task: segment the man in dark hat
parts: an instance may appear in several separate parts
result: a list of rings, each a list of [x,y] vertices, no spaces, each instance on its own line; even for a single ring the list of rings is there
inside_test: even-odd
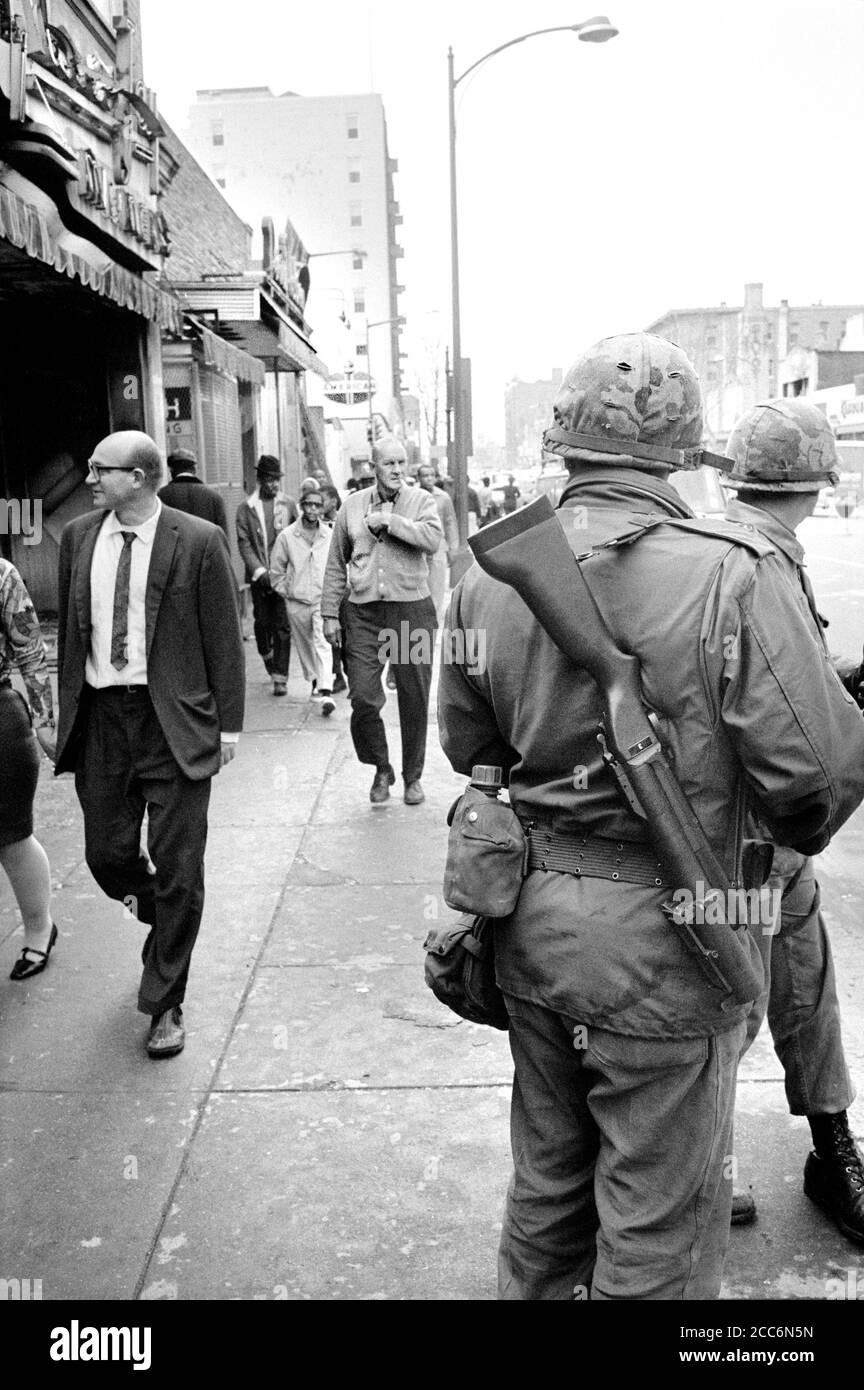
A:
[[[193,452],[184,448],[178,448],[168,456],[167,462],[171,475],[171,481],[160,490],[158,496],[164,504],[186,513],[198,516],[219,526],[228,537],[228,526],[225,505],[220,493],[197,476],[197,459]]]
[[[270,558],[277,536],[299,516],[296,502],[280,490],[282,469],[277,457],[265,454],[259,458],[256,473],[257,487],[238,508],[235,520],[238,548],[243,561],[252,596],[254,634],[258,650],[273,681],[273,696],[286,696],[291,646],[290,626],[283,597],[273,590],[270,577]]]

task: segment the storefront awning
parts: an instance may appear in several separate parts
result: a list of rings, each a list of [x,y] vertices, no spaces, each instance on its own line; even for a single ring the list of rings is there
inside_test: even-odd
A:
[[[278,333],[260,321],[245,321],[235,320],[228,325],[237,335],[239,342],[245,350],[263,361],[269,371],[310,371],[325,378],[329,375],[326,365],[303,336],[284,323],[280,323]]]
[[[179,302],[139,276],[112,262],[100,266],[94,265],[53,237],[41,212],[5,186],[0,185],[0,236],[34,259],[73,279],[125,309],[157,323],[163,328],[178,333],[182,331],[182,311]]]
[[[184,312],[184,320],[189,334],[197,343],[205,364],[236,380],[260,387],[265,384],[265,366],[260,360],[211,331],[193,314]]]

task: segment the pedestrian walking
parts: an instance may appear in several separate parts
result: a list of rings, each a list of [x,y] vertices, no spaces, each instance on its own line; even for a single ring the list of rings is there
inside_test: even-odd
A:
[[[454,659],[440,668],[439,727],[444,750],[457,772],[468,774],[476,763],[500,765],[528,841],[527,871],[514,913],[494,923],[495,971],[506,1001],[515,1071],[511,1117],[514,1175],[508,1192],[499,1253],[499,1295],[504,1300],[573,1299],[687,1300],[718,1297],[733,1195],[729,1169],[737,1065],[749,1007],[711,980],[661,907],[676,889],[651,843],[651,830],[625,799],[597,741],[601,701],[593,677],[566,657],[521,598],[474,566],[455,589],[450,610]],[[566,460],[570,477],[561,501],[561,526],[575,554],[593,553],[584,577],[617,644],[638,660],[645,702],[656,714],[671,766],[729,884],[742,882],[742,814],[757,797],[781,842],[806,854],[822,848],[864,797],[864,723],[834,676],[770,545],[755,533],[723,522],[693,520],[667,479],[670,471],[699,465],[702,416],[698,377],[682,350],[649,334],[604,339],[573,364],[563,383],[543,445]],[[558,613],[571,566],[551,569],[539,547],[531,562]],[[761,973],[757,943],[737,932],[736,958]],[[487,634],[484,669],[461,657],[478,629]]]
[[[84,820],[86,861],[95,880],[108,896],[124,903],[149,930],[142,952],[143,969],[138,997],[138,1009],[152,1018],[146,1051],[153,1058],[175,1055],[185,1044],[182,1004],[204,904],[204,858],[211,779],[235,754],[243,719],[245,686],[243,649],[232,568],[225,534],[211,523],[164,506],[157,495],[162,465],[156,445],[145,433],[125,430],[105,437],[92,451],[88,480],[95,511],[72,520],[62,534],[59,565],[58,634],[59,722],[55,773],[73,771]],[[148,817],[148,857],[141,852],[140,837],[145,811]]]
[[[274,592],[270,578],[270,559],[277,535],[298,518],[297,503],[280,490],[281,466],[275,456],[263,454],[259,459],[256,472],[257,484],[255,490],[238,508],[235,520],[238,547],[252,595],[254,632],[257,648],[272,679],[274,696],[286,696],[290,662],[291,634],[287,611],[282,597]]]
[[[436,613],[430,596],[428,559],[437,549],[443,535],[434,499],[423,489],[404,487],[405,449],[391,438],[374,447],[375,485],[349,496],[337,515],[326,569],[322,605],[325,637],[332,642],[340,637],[339,606],[346,592],[344,649],[350,689],[352,738],[359,761],[376,767],[370,794],[372,804],[385,803],[395,779],[381,713],[385,700],[381,677],[383,664],[389,659],[396,685],[402,744],[402,771],[405,803],[413,806],[425,800],[421,780],[424,765]]]
[[[179,448],[168,456],[167,464],[172,480],[159,491],[160,500],[166,505],[189,514],[195,515],[218,525],[228,537],[228,525],[224,501],[218,490],[206,484],[197,475],[197,459],[190,450]]]
[[[446,491],[435,486],[434,479],[434,467],[430,464],[421,464],[417,474],[419,486],[432,495],[435,501],[442,529],[442,539],[437,551],[429,559],[429,581],[431,595],[439,624],[442,618],[445,599],[449,586],[449,568],[458,549],[459,543],[458,527],[452,501]]]
[[[278,535],[271,557],[271,578],[274,590],[281,595],[286,605],[295,649],[304,674],[312,686],[312,697],[319,705],[322,715],[330,716],[336,708],[332,695],[333,677],[333,649],[324,636],[321,603],[325,571],[333,529],[322,520],[323,498],[316,486],[303,492],[300,501],[301,517]]]
[[[521,497],[521,493],[515,482],[515,478],[513,474],[509,474],[507,484],[502,488],[503,500],[503,510],[505,514],[511,514],[516,510],[518,502]]]
[[[812,858],[784,845],[775,845],[769,887],[780,906],[779,919],[762,935],[767,987],[748,1023],[748,1047],[766,1014],[776,1053],[783,1069],[789,1113],[807,1117],[814,1145],[804,1167],[804,1192],[853,1240],[864,1244],[864,1162],[849,1128],[847,1111],[855,1095],[844,1051],[834,965]],[[737,494],[727,504],[728,519],[754,529],[772,545],[805,620],[818,645],[827,652],[824,633],[796,529],[814,510],[821,488],[836,485],[840,474],[833,432],[822,410],[797,399],[785,399],[758,405],[735,424],[726,448],[735,465],[727,483]],[[754,1199],[744,1190],[733,1197],[733,1224],[743,1224],[756,1216]],[[856,691],[862,677],[860,661],[848,659],[834,662],[848,690]],[[747,832],[752,839],[773,840],[766,818],[753,813]]]
[[[51,915],[51,878],[48,857],[33,832],[33,806],[41,759],[40,748],[53,761],[55,754],[55,722],[47,656],[36,612],[18,570],[8,560],[0,558],[0,862],[9,880],[23,921],[24,945],[9,977],[18,982],[44,971],[58,936]],[[30,706],[11,684],[14,669],[22,675]]]

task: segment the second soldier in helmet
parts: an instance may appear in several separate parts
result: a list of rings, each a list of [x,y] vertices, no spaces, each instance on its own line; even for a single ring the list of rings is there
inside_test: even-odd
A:
[[[765,1013],[784,1075],[790,1113],[807,1117],[815,1145],[805,1164],[804,1190],[851,1239],[864,1244],[864,1165],[848,1126],[847,1111],[855,1093],[845,1060],[832,954],[820,907],[820,894],[812,859],[784,845],[776,845],[769,884],[780,900],[779,918],[763,941],[766,969],[766,991],[748,1026],[748,1041],[752,1040]],[[727,507],[727,517],[752,528],[770,542],[815,640],[825,649],[823,625],[804,563],[804,550],[794,531],[814,510],[820,489],[838,482],[836,446],[830,426],[818,407],[793,398],[759,404],[736,424],[726,448],[735,463],[728,484],[737,494]],[[742,1223],[755,1217],[755,1205],[747,1193],[735,1193],[732,1221]],[[862,676],[857,661],[834,659],[848,689],[856,688]],[[748,833],[771,839],[771,831],[753,815]]]

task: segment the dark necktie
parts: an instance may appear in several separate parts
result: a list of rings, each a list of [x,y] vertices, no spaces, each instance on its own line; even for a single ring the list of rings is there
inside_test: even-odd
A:
[[[116,575],[113,606],[111,650],[111,665],[119,671],[128,664],[127,648],[128,632],[128,614],[131,562],[131,545],[135,538],[135,531],[120,531],[124,544],[119,560]]]

